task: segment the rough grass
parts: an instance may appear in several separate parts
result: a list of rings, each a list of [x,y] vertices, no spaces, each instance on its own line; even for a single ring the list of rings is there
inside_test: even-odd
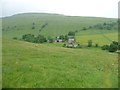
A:
[[[117,78],[118,72],[118,62],[117,57],[118,57],[116,53],[110,53],[106,51],[103,51],[97,48],[81,49],[73,49],[65,48],[57,46],[50,46],[46,45],[29,43],[25,42],[8,39],[3,39],[3,88],[21,88],[19,87],[25,88],[29,87],[30,88],[58,88],[86,88],[113,88],[118,87],[118,76]]]
[[[96,42],[100,45],[106,44],[110,44],[110,41],[103,37],[103,34],[112,40],[118,40],[117,30],[102,30],[102,35],[100,30],[92,30],[81,31],[82,28],[85,27],[91,26],[100,23],[117,21],[114,19],[97,18],[91,17],[67,17],[62,15],[40,14],[20,14],[22,15],[17,15],[10,17],[3,18],[3,41],[2,54],[3,74],[2,72],[3,78],[3,88],[113,88],[118,87],[118,54],[116,53],[110,53],[106,51],[104,51],[99,48],[91,47],[93,48],[82,48],[78,49],[66,48],[60,47],[64,44],[62,43],[53,43],[35,44],[22,41],[18,40],[14,40],[10,38],[16,37],[21,38],[22,35],[25,34],[29,33],[37,35],[41,25],[42,25],[47,22],[49,26],[45,28],[40,34],[47,36],[51,36],[54,37],[58,35],[65,34],[66,34],[70,31],[72,31],[79,30],[79,31],[76,35],[76,39],[78,43],[85,45],[87,45],[87,40],[92,40],[94,45]],[[32,29],[32,25],[33,21],[35,24],[36,29]]]

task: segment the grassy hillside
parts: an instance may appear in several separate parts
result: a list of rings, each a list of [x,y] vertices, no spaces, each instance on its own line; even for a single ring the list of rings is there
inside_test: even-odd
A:
[[[106,87],[113,88],[118,87],[118,54],[116,53],[109,53],[108,51],[104,51],[99,48],[95,47],[87,48],[89,47],[83,48],[79,48],[75,49],[71,48],[66,48],[62,47],[64,43],[47,43],[39,44],[24,42],[26,41],[15,40],[11,39],[14,37],[21,38],[22,35],[31,33],[36,35],[39,34],[39,31],[42,25],[46,23],[48,23],[48,24],[40,33],[46,37],[50,36],[53,37],[63,34],[64,35],[68,33],[70,31],[78,31],[76,34],[76,39],[77,43],[84,45],[87,45],[88,40],[92,40],[93,44],[98,43],[100,46],[105,44],[109,44],[112,42],[107,39],[119,41],[118,40],[118,34],[117,30],[113,29],[111,30],[107,30],[105,29],[101,30],[93,28],[92,29],[82,30],[83,27],[87,27],[92,26],[98,24],[108,23],[118,21],[115,19],[106,18],[90,17],[75,17],[53,14],[34,14],[27,13],[25,14],[20,14],[8,17],[3,18],[3,24],[2,33],[3,37],[2,42],[3,47],[2,48],[2,54],[3,74],[2,72],[3,78],[3,88],[28,88],[26,87],[33,88],[108,88]],[[32,29],[32,28],[34,22],[35,29]]]
[[[117,54],[115,53],[110,53],[106,51],[102,51],[102,50],[97,48],[81,49],[73,49],[65,48],[57,46],[51,46],[40,44],[35,44],[9,39],[3,39],[3,88],[8,88],[15,87],[13,88],[28,87],[34,88],[37,87],[45,88],[54,87],[52,88],[58,87],[56,88],[62,87],[67,88],[69,87],[74,88],[78,88],[78,87],[82,88],[86,87],[87,88],[92,88],[96,87],[101,88],[110,87],[108,88],[118,87],[118,81],[117,76],[118,72],[117,69],[118,65]]]
[[[27,33],[38,34],[40,29],[43,24],[48,23],[48,25],[39,33],[41,34],[47,36],[45,37],[50,36],[55,37],[55,36],[63,34],[64,35],[68,33],[70,31],[74,31],[78,30],[79,31],[84,27],[94,26],[93,25],[109,22],[108,23],[117,21],[115,20],[117,19],[112,19],[92,17],[79,17],[75,16],[77,17],[68,16],[53,14],[46,14],[42,13],[44,14],[20,14],[9,17],[3,18],[3,36],[12,38],[13,37],[21,37],[22,35]],[[34,23],[35,25],[35,29],[32,29],[32,24]]]

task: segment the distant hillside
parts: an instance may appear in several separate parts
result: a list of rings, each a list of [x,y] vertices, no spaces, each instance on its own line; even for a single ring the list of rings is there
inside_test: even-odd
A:
[[[91,17],[87,17],[71,16],[67,16],[56,14],[38,13],[26,13],[22,14],[14,15],[12,16],[3,18],[2,20],[4,21],[2,21],[3,27],[2,29],[3,33],[3,37],[12,37],[10,38],[17,37],[21,37],[21,35],[29,33],[35,34],[35,35],[40,33],[41,34],[47,36],[45,37],[50,36],[55,37],[55,36],[63,34],[64,35],[68,33],[70,31],[80,31],[82,28],[92,26],[98,24],[108,23],[112,22],[116,22],[117,20],[118,19],[106,18]],[[42,29],[41,31],[41,27],[45,25],[46,23],[47,25],[43,28]],[[42,32],[39,32],[40,31]]]

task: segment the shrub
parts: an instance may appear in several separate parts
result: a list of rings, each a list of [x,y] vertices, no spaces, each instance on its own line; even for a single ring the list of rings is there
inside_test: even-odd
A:
[[[63,44],[63,47],[66,47],[66,44]]]
[[[109,50],[109,45],[104,45],[100,48],[102,48],[102,50]]]
[[[17,37],[13,37],[13,39],[17,40],[18,38]]]
[[[95,47],[98,47],[98,43],[97,44],[96,42]]]
[[[92,40],[88,40],[88,47],[92,47]]]
[[[35,29],[35,26],[33,26],[32,29]]]
[[[83,30],[87,30],[87,28],[85,27],[83,27]]]
[[[77,33],[79,31],[77,30],[74,32]]]
[[[80,48],[81,48],[81,45],[79,43],[77,47]]]

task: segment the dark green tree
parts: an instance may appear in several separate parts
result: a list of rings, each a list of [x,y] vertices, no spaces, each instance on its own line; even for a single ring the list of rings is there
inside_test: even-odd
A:
[[[35,41],[33,42],[37,43],[40,43],[47,42],[46,38],[42,35],[37,35],[39,36],[35,37]]]
[[[60,35],[59,38],[60,39],[64,40],[65,38],[65,36],[64,35]]]
[[[68,36],[75,36],[75,32],[71,31],[68,33]]]
[[[65,35],[65,36],[64,40],[67,41],[68,39],[68,35]]]
[[[86,26],[85,28],[84,26],[82,30],[87,30]]]
[[[26,34],[22,36],[22,39],[29,42],[34,42],[34,35],[30,34]]]
[[[112,43],[113,44],[110,44],[109,48],[109,52],[113,52],[117,51],[118,47],[118,46]]]

